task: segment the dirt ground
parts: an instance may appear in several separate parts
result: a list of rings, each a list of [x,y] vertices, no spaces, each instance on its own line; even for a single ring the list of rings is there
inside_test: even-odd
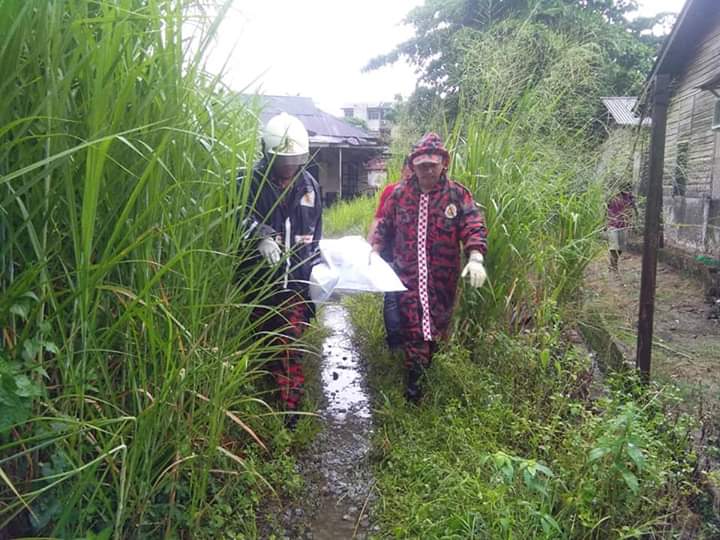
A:
[[[658,262],[652,358],[651,377],[661,382],[672,381],[688,396],[716,404],[720,401],[720,320],[708,318],[712,306],[706,301],[704,289],[699,282],[662,262]],[[608,328],[623,348],[626,358],[635,359],[641,264],[641,256],[633,253],[623,253],[617,274],[609,270],[606,256],[600,256],[589,267],[586,278],[585,309],[602,314]]]

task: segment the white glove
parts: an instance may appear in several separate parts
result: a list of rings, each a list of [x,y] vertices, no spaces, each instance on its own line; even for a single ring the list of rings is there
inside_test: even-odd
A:
[[[277,264],[280,260],[281,256],[281,252],[280,248],[275,240],[269,237],[268,237],[261,240],[258,245],[258,250],[265,260],[271,264]]]
[[[486,279],[486,272],[483,264],[484,260],[483,255],[478,251],[471,251],[468,261],[462,272],[461,277],[465,277],[468,276],[472,287],[478,288],[482,287]]]

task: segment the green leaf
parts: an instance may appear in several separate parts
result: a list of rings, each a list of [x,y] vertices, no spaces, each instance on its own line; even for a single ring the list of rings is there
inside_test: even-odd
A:
[[[42,347],[40,343],[36,338],[26,340],[23,344],[22,358],[28,362],[32,361],[41,351]]]
[[[538,462],[535,466],[536,469],[541,472],[545,475],[549,477],[554,477],[554,474],[551,469],[550,469],[546,466],[539,463]]]
[[[557,532],[562,537],[562,530],[557,522],[553,517],[548,514],[542,513],[544,514],[540,514],[542,528],[546,535],[550,535],[551,531]]]
[[[550,357],[550,351],[547,349],[541,350],[540,357],[541,364],[544,370],[548,368]]]
[[[29,310],[28,306],[21,304],[15,304],[10,307],[10,313],[14,314],[18,316],[23,320],[27,320],[28,316]]]
[[[637,493],[639,489],[639,483],[637,477],[630,471],[624,467],[619,467],[622,476],[629,489],[634,493]]]
[[[43,341],[42,345],[45,351],[49,352],[56,355],[60,353],[59,349],[55,343],[51,342],[47,342]]]
[[[15,377],[16,391],[17,396],[29,398],[34,397],[39,397],[41,394],[41,390],[39,386],[28,377],[25,375],[18,375]]]
[[[645,458],[642,450],[632,443],[628,443],[627,448],[627,453],[631,460],[639,469],[643,468],[645,462]]]
[[[34,292],[30,291],[27,291],[22,294],[22,297],[29,298],[35,301],[35,302],[39,302],[39,298],[38,297]]]
[[[610,452],[610,449],[606,447],[597,447],[592,450],[589,454],[588,458],[590,462],[593,462],[599,460]]]

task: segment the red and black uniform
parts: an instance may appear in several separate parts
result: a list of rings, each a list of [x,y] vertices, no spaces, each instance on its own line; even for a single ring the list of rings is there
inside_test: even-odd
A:
[[[628,191],[621,191],[609,201],[607,207],[607,229],[626,229],[631,227],[632,219],[632,211],[636,209],[635,200],[633,194]]]
[[[314,304],[309,300],[308,283],[312,267],[321,262],[319,244],[322,234],[322,208],[319,184],[306,170],[300,171],[291,186],[279,186],[269,175],[269,165],[265,159],[255,167],[249,191],[248,204],[251,208],[242,223],[245,233],[256,242],[268,237],[273,238],[289,257],[281,262],[271,279],[274,285],[270,296],[262,301],[267,307],[256,308],[255,316],[262,321],[260,330],[268,335],[274,335],[273,340],[280,351],[278,357],[271,360],[269,366],[280,392],[280,397],[286,409],[293,410],[297,409],[303,390],[304,378],[301,365],[302,353],[296,345],[314,314]],[[259,254],[256,258],[250,258],[240,270],[254,268],[260,258]]]
[[[427,193],[421,192],[416,175],[398,185],[384,204],[382,218],[378,224],[373,242],[381,247],[392,243],[392,265],[408,291],[399,293],[399,309],[407,367],[418,364],[428,367],[437,340],[447,337],[455,299],[460,270],[460,244],[467,252],[475,250],[485,254],[487,250],[487,233],[484,220],[470,193],[464,186],[447,178],[444,172],[437,184]]]

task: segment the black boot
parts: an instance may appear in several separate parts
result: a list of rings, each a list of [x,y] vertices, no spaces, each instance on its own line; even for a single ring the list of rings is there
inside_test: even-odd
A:
[[[298,421],[300,416],[291,412],[284,416],[284,425],[287,430],[293,432],[296,430]]]
[[[421,380],[423,373],[423,368],[418,365],[414,365],[408,369],[406,376],[406,382],[405,397],[408,402],[413,404],[418,405],[422,398]]]

